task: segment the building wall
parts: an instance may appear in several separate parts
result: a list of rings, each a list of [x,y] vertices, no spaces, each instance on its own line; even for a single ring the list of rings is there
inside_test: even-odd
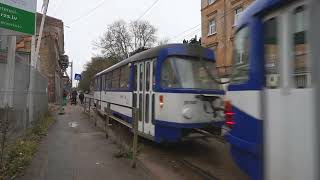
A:
[[[63,85],[62,87],[62,81],[63,71],[60,64],[60,58],[64,53],[64,29],[63,23],[61,20],[51,17],[47,16],[45,23],[41,44],[39,55],[40,57],[40,61],[38,65],[41,73],[47,77],[48,83],[48,98],[49,102],[58,102],[61,97]],[[21,51],[30,52],[31,50],[31,39],[30,35],[25,37],[20,37],[17,43],[17,51]],[[37,13],[37,32],[39,32],[41,20],[42,20],[42,15]]]
[[[48,81],[48,98],[49,102],[55,102],[56,99],[55,94],[55,87],[56,89],[55,82],[55,78],[56,62],[55,53],[57,53],[51,50],[54,49],[53,41],[52,38],[48,37],[47,37],[43,39],[42,38],[41,46],[39,54],[41,58],[40,65],[40,69],[42,74],[43,74],[47,77]]]
[[[201,0],[201,11],[202,33],[202,46],[210,48],[215,51],[217,61],[217,65],[219,72],[222,77],[228,77],[231,72],[232,59],[233,49],[233,42],[235,30],[235,12],[239,7],[243,10],[250,5],[253,0],[217,0],[213,3],[209,5],[207,0]],[[216,23],[216,33],[209,35],[209,21],[214,19]]]

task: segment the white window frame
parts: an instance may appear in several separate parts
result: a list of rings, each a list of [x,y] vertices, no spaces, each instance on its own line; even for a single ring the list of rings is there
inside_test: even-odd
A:
[[[208,5],[214,4],[213,3],[217,0],[208,0],[207,3],[208,1]]]
[[[244,9],[242,6],[241,7],[237,7],[234,11],[234,22],[233,26],[236,26],[239,19]],[[241,9],[241,10],[239,13],[238,10],[239,10]]]
[[[216,19],[214,18],[212,19],[210,19],[208,25],[208,36],[210,36],[216,34],[217,28],[216,23]],[[214,31],[212,30],[213,28],[214,26]],[[210,23],[213,22],[215,23]]]

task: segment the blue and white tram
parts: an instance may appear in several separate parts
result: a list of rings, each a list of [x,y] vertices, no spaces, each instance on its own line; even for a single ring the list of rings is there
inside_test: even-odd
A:
[[[315,179],[316,168],[315,163],[316,157],[314,135],[315,130],[314,103],[314,90],[312,86],[312,76],[310,64],[308,38],[307,34],[308,30],[308,10],[307,1],[295,0],[256,0],[243,13],[237,26],[237,31],[235,37],[234,64],[233,75],[226,96],[226,122],[229,130],[224,135],[231,145],[231,153],[237,165],[253,179],[288,180]]]
[[[159,143],[164,142],[175,142],[179,141],[189,133],[191,129],[223,124],[223,103],[221,99],[225,92],[220,90],[218,85],[212,76],[216,74],[216,68],[214,52],[199,46],[183,44],[172,44],[154,48],[135,55],[95,75],[96,86],[94,94],[94,99],[103,101],[97,106],[102,113],[107,106],[104,101],[126,106],[139,108],[140,112],[142,116],[139,122],[139,133],[143,136]],[[111,105],[112,114],[125,123],[132,123],[132,113],[131,109],[115,105]]]

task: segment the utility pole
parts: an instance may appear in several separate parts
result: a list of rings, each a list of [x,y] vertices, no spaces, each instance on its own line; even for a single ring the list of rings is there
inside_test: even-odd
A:
[[[34,115],[34,99],[33,97],[35,89],[35,73],[37,69],[38,59],[41,42],[43,31],[45,19],[49,3],[49,0],[44,0],[43,5],[44,10],[42,18],[40,30],[39,29],[38,44],[36,48],[37,23],[36,21],[35,26],[35,35],[32,36],[31,47],[31,53],[30,72],[29,91],[28,95],[29,95],[28,99],[29,99],[28,103],[29,111],[29,121],[30,123],[33,119]]]
[[[15,91],[14,87],[15,71],[15,62],[16,44],[16,36],[8,36],[8,44],[7,59],[5,83],[5,95],[4,99],[5,105],[9,106],[11,109],[13,106],[13,98]]]
[[[34,35],[32,36],[31,47],[30,67],[29,86],[28,100],[29,118],[28,117],[30,123],[31,122],[34,116],[34,100],[33,96],[35,79],[36,62],[35,50],[36,40],[36,35]]]
[[[73,61],[68,64],[71,66],[71,76],[70,74],[71,82],[71,89],[73,86]]]
[[[44,0],[43,5],[43,11],[44,9],[43,13],[40,27],[39,32],[39,34],[36,48],[35,53],[36,63],[37,61],[36,65],[38,65],[38,58],[41,45],[41,44],[43,33],[44,26],[47,12],[49,4],[49,0]]]

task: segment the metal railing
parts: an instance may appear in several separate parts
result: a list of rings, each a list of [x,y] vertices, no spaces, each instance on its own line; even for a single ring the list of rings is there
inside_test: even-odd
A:
[[[108,127],[110,126],[110,120],[113,119],[120,123],[121,123],[132,129],[134,134],[133,138],[132,149],[132,162],[131,166],[134,168],[136,167],[136,163],[138,144],[138,122],[141,117],[140,114],[139,108],[123,105],[106,101],[99,100],[92,97],[85,96],[83,106],[84,112],[88,112],[89,113],[90,121],[91,119],[91,109],[94,113],[94,117],[95,116],[99,113],[98,112],[97,107],[99,103],[97,103],[95,107],[93,102],[100,102],[100,106],[102,102],[107,104],[107,108],[104,112],[105,117],[104,118],[104,128],[107,139],[109,136],[109,131]],[[113,115],[111,109],[111,105],[119,106],[122,107],[127,108],[132,110],[132,118],[133,120],[132,125],[125,123],[121,120]],[[97,118],[95,117],[94,122],[95,126],[97,126]]]

